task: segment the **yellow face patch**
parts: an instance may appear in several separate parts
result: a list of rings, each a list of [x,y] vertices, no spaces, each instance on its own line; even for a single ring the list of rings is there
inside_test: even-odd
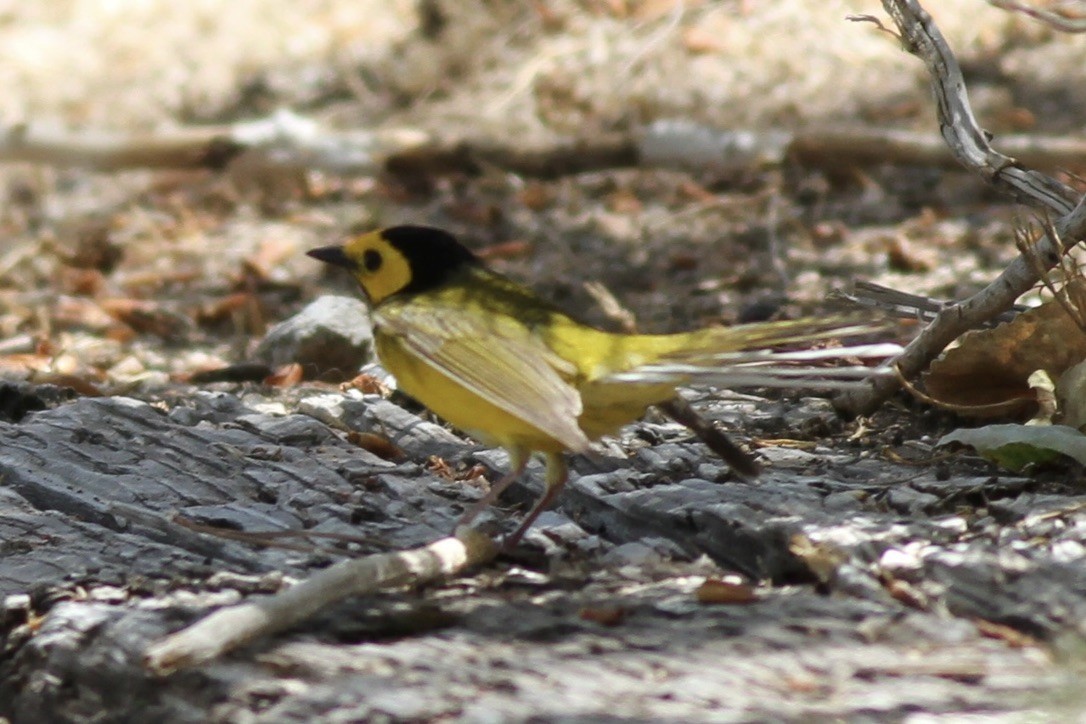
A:
[[[375,231],[355,237],[343,245],[344,254],[355,263],[354,275],[361,285],[371,304],[376,304],[407,287],[412,282],[412,270],[408,259],[382,236],[382,231]]]

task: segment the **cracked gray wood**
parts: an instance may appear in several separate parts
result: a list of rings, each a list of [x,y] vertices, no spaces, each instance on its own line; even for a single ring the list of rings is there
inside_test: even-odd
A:
[[[304,530],[348,533],[403,549],[448,534],[462,508],[482,492],[469,483],[439,479],[422,465],[437,450],[452,463],[502,465],[503,454],[478,448],[380,398],[302,391],[289,407],[310,413],[269,414],[268,399],[199,392],[172,406],[119,398],[81,399],[0,425],[4,552],[0,560],[0,588],[6,596],[26,592],[46,615],[36,632],[9,612],[0,660],[0,700],[16,721],[154,712],[169,721],[310,719],[326,715],[395,718],[610,715],[655,718],[850,716],[864,712],[896,717],[918,707],[935,712],[1010,713],[1068,676],[1029,640],[1076,629],[1086,617],[1086,494],[1044,492],[1029,478],[978,475],[940,480],[931,471],[888,463],[865,450],[764,448],[767,474],[756,484],[739,483],[677,426],[641,422],[612,447],[631,456],[575,459],[579,474],[533,538],[552,551],[548,574],[501,565],[427,591],[389,593],[336,606],[310,622],[193,671],[155,681],[140,666],[147,644],[220,606],[253,594],[245,576],[278,571],[297,577],[367,546],[336,541],[313,553],[255,547],[199,534],[169,522],[171,514],[241,530]],[[730,571],[768,582],[751,605],[705,606],[694,599],[696,580]],[[778,420],[777,403],[737,396],[700,403],[723,422],[745,418],[749,430]],[[346,423],[384,433],[408,453],[408,461],[390,463],[344,441],[338,429]],[[837,557],[830,576],[819,585],[807,559],[793,552],[797,535]],[[798,401],[795,423],[809,424],[828,413],[824,401]],[[535,466],[511,499],[531,500],[541,471]],[[992,637],[992,626],[1025,633],[1025,646]],[[614,625],[593,623],[591,611],[620,611]]]

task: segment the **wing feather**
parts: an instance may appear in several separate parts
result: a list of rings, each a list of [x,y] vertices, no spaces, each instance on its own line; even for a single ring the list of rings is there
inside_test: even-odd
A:
[[[505,315],[472,315],[456,309],[444,309],[439,306],[403,304],[375,312],[375,321],[383,332],[398,337],[400,344],[434,369],[499,408],[551,436],[573,451],[586,451],[591,443],[578,424],[583,405],[579,392],[569,381],[576,369],[548,348],[527,326]]]

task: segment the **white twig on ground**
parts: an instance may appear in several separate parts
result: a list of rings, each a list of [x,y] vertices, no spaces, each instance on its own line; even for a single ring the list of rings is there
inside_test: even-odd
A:
[[[155,674],[162,675],[212,660],[257,638],[277,632],[303,621],[329,605],[349,597],[372,593],[379,590],[418,585],[442,579],[488,561],[496,554],[496,546],[490,538],[478,530],[465,528],[458,531],[456,537],[443,538],[419,549],[370,556],[341,562],[280,593],[219,610],[185,629],[151,644],[145,653],[145,666]]]

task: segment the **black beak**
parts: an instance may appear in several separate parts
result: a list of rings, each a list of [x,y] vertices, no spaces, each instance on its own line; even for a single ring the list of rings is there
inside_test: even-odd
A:
[[[331,265],[345,268],[351,271],[355,271],[358,265],[345,254],[342,246],[328,246],[310,250],[306,252],[308,256]]]

